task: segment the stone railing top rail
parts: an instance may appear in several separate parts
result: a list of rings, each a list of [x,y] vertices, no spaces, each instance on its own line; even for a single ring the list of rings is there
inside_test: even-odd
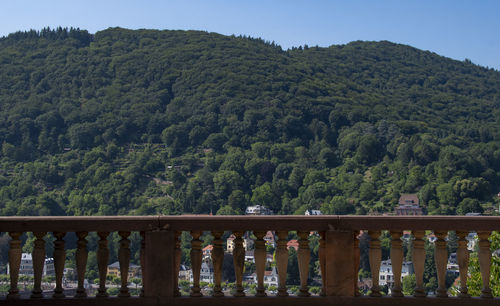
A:
[[[462,231],[487,231],[500,230],[500,217],[492,216],[340,216],[336,215],[308,216],[275,215],[271,216],[218,216],[196,215],[183,215],[179,216],[90,216],[11,217],[0,217],[0,232],[51,231],[71,232],[84,231],[145,231],[166,229],[179,231],[232,230],[312,230],[316,231],[339,230],[424,230],[445,231],[449,230]]]

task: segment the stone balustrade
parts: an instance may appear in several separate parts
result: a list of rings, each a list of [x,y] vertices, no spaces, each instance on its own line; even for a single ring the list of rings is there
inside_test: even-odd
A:
[[[343,216],[191,216],[98,217],[0,217],[0,232],[7,232],[11,239],[9,243],[10,288],[0,304],[13,305],[198,305],[315,305],[325,304],[340,305],[420,305],[424,304],[473,305],[500,305],[500,299],[494,298],[490,288],[491,256],[489,235],[500,226],[500,217],[417,216],[413,217]],[[33,289],[29,298],[21,298],[18,287],[22,248],[21,235],[28,232],[33,233]],[[477,232],[479,239],[478,256],[483,285],[481,297],[469,297],[466,280],[469,262],[466,237],[472,231]],[[128,286],[128,269],[130,261],[130,234],[137,231],[141,236],[140,261],[144,287],[139,297],[131,297]],[[447,236],[449,231],[456,232],[458,239],[457,257],[460,276],[460,294],[456,297],[449,296],[445,285],[447,258]],[[416,278],[416,286],[413,296],[403,296],[401,282],[403,255],[402,235],[404,230],[411,231],[413,238],[413,262]],[[193,279],[189,296],[180,296],[178,281],[181,253],[179,238],[182,232],[189,232],[192,237],[190,255]],[[380,237],[383,231],[389,231],[392,240],[390,254],[395,283],[389,296],[382,296],[378,277],[382,256]],[[373,283],[369,295],[361,295],[357,287],[357,281],[360,257],[358,236],[361,230],[370,236],[369,257]],[[426,297],[423,281],[425,256],[424,240],[430,231],[435,235],[435,261],[438,280],[438,288],[434,297]],[[279,286],[276,295],[267,293],[263,282],[266,263],[265,233],[269,230],[274,231],[277,239],[275,255]],[[249,231],[255,236],[255,262],[257,278],[256,294],[250,296],[243,288],[243,278],[245,254],[242,237]],[[228,231],[235,235],[233,255],[235,278],[235,290],[231,297],[222,291],[223,234]],[[108,240],[110,233],[117,233],[120,238],[117,252],[121,274],[120,290],[117,297],[109,297],[106,286],[107,267],[110,255]],[[200,287],[200,272],[202,264],[202,234],[209,232],[212,236],[213,250],[211,254],[214,270],[214,286],[211,296],[204,296]],[[88,234],[95,231],[99,238],[96,251],[99,274],[99,287],[95,296],[89,297],[83,285],[88,258]],[[298,238],[298,268],[300,276],[300,287],[296,296],[289,296],[286,281],[288,258],[287,242],[290,231],[296,231]],[[71,233],[76,241],[76,263],[77,287],[74,296],[65,296],[62,285],[66,251],[65,240]],[[307,283],[310,257],[309,236],[312,232],[319,235],[319,262],[322,280],[322,289],[319,295],[311,296]],[[48,232],[52,235],[56,287],[50,295],[41,291],[42,275]]]

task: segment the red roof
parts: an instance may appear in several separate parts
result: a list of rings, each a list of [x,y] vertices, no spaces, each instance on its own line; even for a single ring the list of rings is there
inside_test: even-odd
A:
[[[289,249],[293,247],[296,250],[298,250],[299,246],[299,244],[297,240],[293,239],[293,240],[288,241],[287,245],[287,249]]]

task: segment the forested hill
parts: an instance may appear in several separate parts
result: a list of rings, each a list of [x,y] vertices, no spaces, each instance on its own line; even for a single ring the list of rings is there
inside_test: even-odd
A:
[[[407,46],[386,42],[357,42],[325,48],[305,46],[288,50],[260,39],[227,36],[197,31],[168,31],[109,29],[92,35],[82,29],[58,29],[14,33],[0,40],[0,215],[68,215],[117,214],[242,213],[247,205],[262,204],[281,214],[303,213],[306,208],[320,209],[325,213],[379,213],[392,211],[401,193],[418,193],[425,212],[431,214],[493,213],[499,202],[497,194],[500,190],[500,73],[466,61],[460,62]]]

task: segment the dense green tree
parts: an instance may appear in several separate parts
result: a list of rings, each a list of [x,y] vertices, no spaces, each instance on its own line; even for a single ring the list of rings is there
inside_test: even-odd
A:
[[[350,214],[354,212],[354,207],[345,197],[341,196],[334,196],[329,203],[326,203],[321,206],[321,210],[323,214],[327,214],[340,215]]]
[[[410,47],[386,42],[357,42],[325,48],[293,48],[288,50],[256,38],[227,36],[197,31],[162,31],[109,29],[92,34],[79,29],[47,28],[40,31],[19,32],[0,38],[0,198],[0,213],[4,215],[105,214],[210,213],[228,205],[239,214],[250,204],[263,204],[278,213],[303,213],[305,209],[321,208],[330,213],[391,212],[402,192],[418,193],[425,212],[431,214],[458,214],[474,211],[493,214],[500,184],[499,103],[500,73],[466,62],[456,61]]]

